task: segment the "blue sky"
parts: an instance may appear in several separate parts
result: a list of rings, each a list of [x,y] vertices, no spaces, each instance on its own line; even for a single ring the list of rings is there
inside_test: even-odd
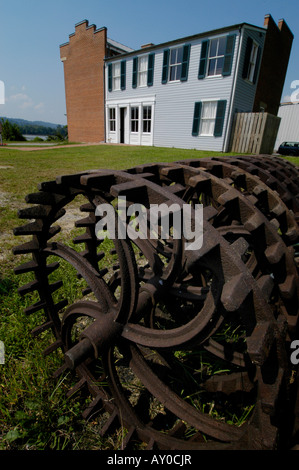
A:
[[[209,2],[200,0],[153,0],[146,2],[127,0],[104,1],[100,0],[52,0],[48,2],[40,0],[2,0],[0,7],[0,80],[5,84],[5,104],[0,104],[0,116],[21,118],[31,120],[39,120],[61,124],[66,124],[66,117],[63,66],[60,60],[59,46],[68,41],[69,35],[74,32],[75,24],[85,19],[99,28],[103,26],[107,27],[109,37],[135,49],[139,49],[141,45],[150,42],[157,44],[174,39],[222,27],[244,22],[263,27],[264,14],[271,14],[276,23],[283,17],[294,34],[294,40],[282,98],[289,96],[294,91],[291,87],[292,82],[299,79],[299,0],[253,0],[246,2],[238,0],[214,0]]]

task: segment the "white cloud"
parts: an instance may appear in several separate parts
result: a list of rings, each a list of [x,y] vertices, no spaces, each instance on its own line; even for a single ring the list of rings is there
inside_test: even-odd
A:
[[[18,94],[11,95],[9,96],[8,101],[23,101],[28,100],[26,101],[30,100],[29,96],[27,94],[21,93],[16,93]]]
[[[31,94],[27,92],[25,85],[21,85],[17,87],[10,85],[10,92],[5,101],[7,112],[11,115],[18,117],[23,117],[28,120],[29,116],[29,112],[31,114],[33,113],[44,114],[46,109],[45,102],[36,100],[32,98]]]
[[[11,103],[13,103],[20,109],[26,109],[30,108],[34,106],[34,103],[30,96],[28,94],[19,92],[20,93],[13,94],[8,97],[7,101]],[[23,85],[22,90],[25,88]]]
[[[44,108],[44,104],[45,103],[41,102],[39,103],[33,107],[35,108],[33,109],[40,110]]]
[[[28,101],[23,101],[25,102],[21,103],[19,107],[21,108],[19,109],[25,109],[29,108],[33,106],[33,102],[29,99]]]

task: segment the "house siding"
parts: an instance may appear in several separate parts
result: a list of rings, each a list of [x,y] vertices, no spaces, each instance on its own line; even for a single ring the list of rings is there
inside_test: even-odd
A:
[[[236,34],[231,73],[229,76],[207,77],[201,80],[197,79],[202,42],[206,37],[188,42],[191,46],[190,51],[188,81],[168,82],[162,85],[163,47],[155,49],[155,61],[153,86],[149,86],[133,88],[132,83],[133,62],[134,54],[127,58],[126,65],[126,90],[116,90],[111,92],[106,89],[106,105],[107,109],[115,104],[124,107],[131,102],[137,100],[145,104],[148,98],[152,100],[154,113],[152,131],[152,139],[138,139],[138,136],[127,133],[127,143],[138,143],[142,145],[152,145],[157,146],[222,151],[224,143],[229,106],[226,107],[222,137],[206,136],[192,136],[193,115],[195,102],[206,100],[225,100],[230,101],[239,40],[239,30],[232,30],[221,35]],[[107,142],[119,142],[117,133],[110,133],[107,122]],[[135,55],[139,57],[153,51],[149,50]],[[173,46],[183,46],[186,42],[180,42]],[[209,36],[209,40],[220,35]],[[127,119],[127,128],[130,123]],[[106,82],[108,78],[106,74]]]
[[[257,83],[257,79],[255,84],[250,82],[242,77],[245,59],[246,47],[248,37],[251,37],[263,50],[264,41],[265,37],[265,33],[247,28],[244,28],[243,31],[241,48],[240,55],[240,61],[237,73],[236,89],[235,90],[233,104],[233,112],[252,112],[256,91]]]

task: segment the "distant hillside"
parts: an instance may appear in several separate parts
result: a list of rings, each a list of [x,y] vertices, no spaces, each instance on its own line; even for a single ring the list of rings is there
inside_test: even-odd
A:
[[[55,135],[58,128],[60,130],[65,126],[57,124],[41,121],[30,121],[22,119],[16,118],[12,118],[0,117],[0,119],[7,120],[12,124],[16,124],[18,126],[21,133],[27,135]],[[65,134],[67,132],[62,132]]]
[[[8,120],[8,121],[12,123],[16,123],[18,125],[33,125],[47,127],[51,127],[56,129],[59,125],[60,124],[49,123],[51,122],[37,121],[30,121],[18,118],[14,118],[0,117],[0,119]],[[62,125],[61,125],[62,127],[64,126]]]

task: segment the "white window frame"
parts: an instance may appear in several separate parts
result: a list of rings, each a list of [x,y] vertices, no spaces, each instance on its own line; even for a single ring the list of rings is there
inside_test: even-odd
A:
[[[253,83],[253,82],[255,71],[257,61],[258,49],[259,48],[258,44],[254,41],[253,40],[251,51],[249,65],[248,69],[247,80]]]
[[[142,108],[142,133],[145,134],[150,134],[152,130],[152,106],[150,105],[143,105]],[[148,113],[149,111],[149,115]]]
[[[109,117],[108,115],[109,127],[109,132],[116,132],[116,108],[114,107],[110,107],[109,109],[108,107]]]
[[[220,37],[210,39],[209,46],[208,60],[207,67],[207,74],[206,72],[207,77],[214,77],[221,76],[224,64],[226,38],[226,37],[227,36],[218,36]],[[211,53],[211,49],[212,43],[213,41],[217,41],[216,54],[212,56],[210,55]],[[223,54],[219,54],[219,43],[220,39],[224,41],[224,49]],[[210,73],[210,62],[215,59],[214,73]],[[222,65],[220,73],[216,73],[218,66],[218,60],[222,60]]]
[[[138,133],[139,131],[139,106],[131,106],[130,109],[131,116],[130,117],[130,132],[133,133]]]
[[[217,106],[218,100],[205,100],[207,101],[202,101],[202,105],[200,121],[199,136],[214,136],[214,132],[217,110]],[[207,125],[209,123],[209,129],[207,132]],[[209,111],[208,106],[212,107]]]
[[[174,48],[170,49],[169,56],[169,82],[176,82],[180,81],[182,68],[183,56],[183,46],[179,46]],[[174,53],[175,50],[175,58],[176,62],[171,63],[172,54]],[[181,61],[178,61],[179,51],[181,51]],[[174,70],[175,78],[173,79],[171,78],[173,69]]]
[[[121,62],[116,62],[112,64],[112,89],[113,91],[120,90],[121,88]]]
[[[144,56],[140,56],[138,59],[138,77],[137,84],[138,82],[138,87],[143,87],[147,86],[148,63],[148,55]]]

